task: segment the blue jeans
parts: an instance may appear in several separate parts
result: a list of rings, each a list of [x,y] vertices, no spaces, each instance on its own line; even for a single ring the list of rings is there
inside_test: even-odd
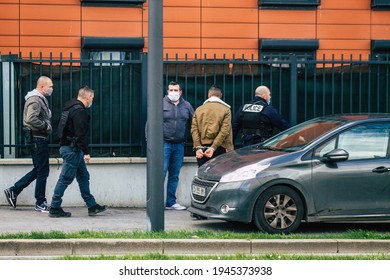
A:
[[[174,205],[176,202],[176,191],[178,186],[180,170],[182,166],[184,155],[184,143],[169,143],[164,141],[164,180],[168,171],[167,191],[166,204],[167,207]]]
[[[35,191],[36,204],[40,205],[44,202],[46,202],[45,191],[46,193],[46,186],[47,178],[49,174],[49,154],[48,139],[40,137],[33,137],[32,142],[29,146],[30,152],[32,157],[33,165],[33,169],[25,175],[18,181],[14,185],[12,189],[16,195],[20,194],[24,188],[25,188],[35,180],[36,180]]]
[[[54,193],[52,198],[51,207],[56,208],[60,208],[62,203],[62,198],[66,189],[73,181],[76,177],[78,183],[81,195],[86,204],[88,208],[96,205],[95,197],[90,193],[89,182],[90,176],[85,164],[83,152],[78,150],[73,152],[73,148],[69,146],[60,146],[60,153],[63,159],[63,163],[61,173],[58,180],[54,190]]]

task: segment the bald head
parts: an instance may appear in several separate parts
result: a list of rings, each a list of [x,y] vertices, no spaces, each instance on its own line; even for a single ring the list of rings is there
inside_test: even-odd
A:
[[[42,86],[44,86],[52,83],[52,80],[48,77],[46,76],[42,76],[38,78],[37,83],[37,87]]]
[[[49,77],[45,76],[42,76],[38,78],[37,83],[36,90],[45,96],[49,96],[52,94],[53,90],[53,85],[52,81]]]
[[[260,86],[256,88],[255,92],[255,96],[258,96],[264,99],[268,102],[271,98],[271,93],[268,87],[264,86]]]

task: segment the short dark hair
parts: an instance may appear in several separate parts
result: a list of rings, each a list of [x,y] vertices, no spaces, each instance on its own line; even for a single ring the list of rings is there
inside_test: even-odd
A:
[[[180,84],[178,82],[174,81],[170,81],[168,85],[168,88],[170,86],[174,86],[179,85],[179,89],[181,89]]]
[[[94,90],[88,87],[89,86],[85,86],[81,88],[80,88],[78,93],[78,97],[84,98],[84,99],[88,97],[90,96],[88,95],[94,94]]]
[[[220,87],[214,84],[210,87],[209,91],[213,97],[214,96],[215,96],[220,98],[222,95],[222,91]]]

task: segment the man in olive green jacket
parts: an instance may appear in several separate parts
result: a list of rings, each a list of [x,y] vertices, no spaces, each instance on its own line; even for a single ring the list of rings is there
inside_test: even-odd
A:
[[[194,149],[196,152],[196,156],[199,167],[209,160],[219,155],[233,150],[234,149],[232,137],[231,114],[230,106],[221,100],[222,94],[221,89],[214,85],[208,90],[208,99],[199,107],[195,111],[192,121],[191,132],[194,145]]]

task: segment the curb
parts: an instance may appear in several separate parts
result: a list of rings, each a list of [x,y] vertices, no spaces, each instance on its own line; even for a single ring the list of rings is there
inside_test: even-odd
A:
[[[118,255],[145,254],[157,253],[171,255],[221,255],[244,254],[265,254],[276,253],[280,254],[319,255],[338,254],[343,255],[390,254],[390,240],[301,240],[297,239],[285,240],[246,240],[228,239],[224,240],[204,239],[193,239],[189,240],[177,239],[60,239],[40,240],[24,239],[18,240],[12,239],[4,239],[0,241],[0,255],[2,258],[7,257],[30,257],[37,256],[42,257],[65,256]]]

